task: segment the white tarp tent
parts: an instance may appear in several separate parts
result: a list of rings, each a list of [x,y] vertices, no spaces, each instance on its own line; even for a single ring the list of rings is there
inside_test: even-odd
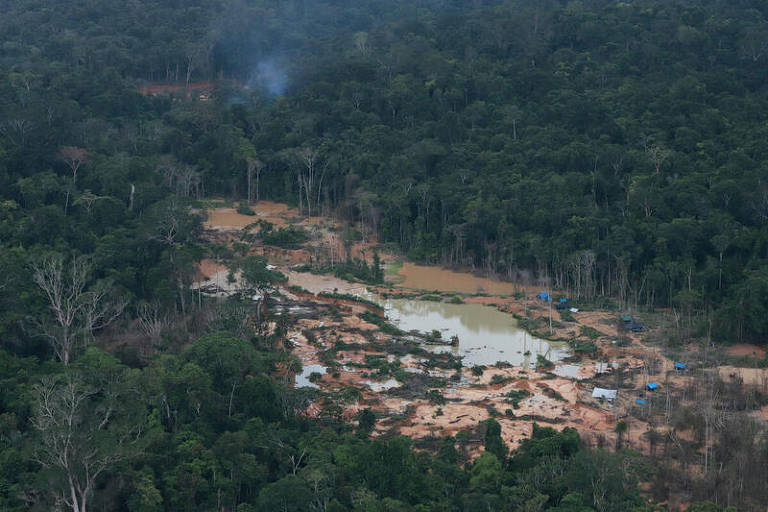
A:
[[[617,390],[606,389],[595,387],[592,394],[593,398],[603,399],[607,400],[612,401],[617,398]]]

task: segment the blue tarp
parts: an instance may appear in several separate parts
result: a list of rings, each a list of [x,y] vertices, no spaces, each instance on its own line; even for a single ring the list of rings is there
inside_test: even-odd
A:
[[[636,402],[637,404],[644,405],[648,404],[648,401],[643,399],[637,399]]]
[[[682,363],[678,363],[680,362],[676,363],[675,362],[674,367],[677,369],[687,369],[687,365]]]
[[[538,294],[537,297],[544,300],[551,299],[548,293],[544,292],[542,292]]]
[[[568,299],[567,298],[561,298],[558,300],[562,303],[564,303],[568,302]]]
[[[659,384],[657,382],[653,382],[649,384],[648,383],[647,388],[650,390],[654,390],[658,388],[659,388]]]

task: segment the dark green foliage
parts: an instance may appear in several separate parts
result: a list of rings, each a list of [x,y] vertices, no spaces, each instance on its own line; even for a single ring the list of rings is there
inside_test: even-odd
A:
[[[444,405],[446,402],[446,400],[442,393],[438,390],[434,389],[430,390],[426,393],[426,397],[431,403],[439,405]]]
[[[375,414],[368,408],[361,410],[358,416],[358,432],[363,435],[369,435],[373,430],[375,426],[376,420]]]
[[[511,377],[498,374],[496,374],[492,376],[490,383],[492,385],[501,385],[512,380]]]
[[[309,509],[312,498],[312,492],[305,480],[294,475],[288,475],[280,480],[265,487],[260,493],[258,502],[260,510],[279,510],[287,512],[302,512]]]
[[[519,408],[519,402],[524,399],[530,396],[530,392],[524,389],[519,390],[514,390],[509,392],[505,395],[509,400],[512,404],[515,409]]]
[[[367,311],[361,315],[361,318],[367,322],[371,323],[378,326],[379,330],[385,334],[396,335],[400,335],[404,334],[404,332],[392,324],[386,321],[386,319],[380,315]]]
[[[605,335],[594,328],[587,326],[579,325],[580,335],[585,336],[593,340]]]
[[[768,84],[765,49],[766,2],[746,1],[447,2],[394,0],[291,2],[148,2],[19,1],[3,3],[0,40],[0,509],[10,511],[62,509],[63,501],[50,493],[66,482],[59,471],[38,464],[42,435],[34,425],[35,387],[48,377],[59,383],[75,374],[86,391],[79,441],[99,414],[115,409],[89,445],[121,458],[98,475],[88,509],[124,511],[409,510],[647,510],[636,484],[649,475],[633,453],[580,450],[576,431],[534,427],[533,435],[508,457],[495,419],[484,425],[485,453],[464,468],[464,451],[477,434],[465,431],[435,443],[437,456],[415,451],[407,438],[367,440],[372,415],[361,416],[358,436],[343,421],[338,407],[316,422],[300,414],[321,397],[316,390],[285,387],[277,363],[290,364],[289,355],[263,350],[253,326],[240,322],[243,304],[231,302],[206,326],[207,300],[191,291],[200,258],[231,256],[199,245],[204,195],[240,200],[248,189],[247,168],[258,158],[260,198],[290,202],[305,214],[332,214],[356,224],[340,237],[349,255],[353,242],[375,239],[420,261],[462,265],[520,278],[548,277],[584,308],[669,307],[679,312],[681,335],[711,332],[713,337],[764,342],[768,331],[768,245],[766,187]],[[33,281],[29,263],[50,252],[93,259],[95,281],[109,281],[128,307],[112,331],[95,330],[96,341],[119,348],[123,361],[88,346],[68,368],[53,361],[52,352],[31,321],[51,314],[44,295]],[[746,510],[766,502],[764,475],[757,472],[726,490],[735,467],[765,468],[764,447],[741,447],[734,463],[735,445],[762,438],[753,432],[727,438],[725,430],[710,452],[723,470],[690,498],[734,502]],[[159,317],[173,319],[154,343],[168,352],[140,354],[135,314],[142,305],[156,305]],[[248,286],[264,291],[283,279],[241,243],[234,245]],[[315,262],[314,266],[371,283],[384,282],[377,253],[371,261]],[[309,232],[257,222],[262,243],[291,248],[308,241]],[[146,81],[177,86],[173,95],[139,93]],[[218,81],[203,102],[192,85],[215,77]],[[346,388],[331,398],[348,402],[359,399],[359,392]],[[64,157],[73,150],[84,158],[77,169]],[[305,156],[315,152],[311,185]],[[696,501],[691,511],[723,508]],[[396,368],[382,363],[376,370],[390,375]],[[595,350],[586,342],[576,352]]]
[[[555,365],[544,356],[540,354],[537,354],[536,359],[536,366],[542,368],[549,369],[547,368],[551,368]]]
[[[494,455],[500,460],[506,460],[507,448],[504,442],[501,438],[501,426],[495,419],[489,419],[484,422],[486,430],[484,436],[484,445],[485,451]]]
[[[264,244],[287,248],[297,248],[307,241],[309,237],[307,233],[304,229],[292,226],[284,227],[276,230],[266,230],[262,229],[260,232],[260,238]]]
[[[572,340],[570,343],[575,353],[580,354],[593,354],[593,355],[597,353],[597,345],[592,341]]]
[[[240,203],[237,208],[236,212],[241,214],[251,216],[255,216],[256,214],[248,205],[244,203]]]
[[[354,281],[361,281],[370,284],[382,284],[384,281],[384,274],[378,254],[374,253],[373,263],[370,266],[365,258],[354,258],[341,262],[334,263],[333,265],[328,264],[304,265],[294,269],[301,272],[311,272],[315,274],[332,274],[339,278]]]
[[[238,266],[242,273],[242,278],[246,285],[254,290],[264,290],[278,283],[286,281],[286,277],[278,271],[268,269],[266,258],[259,256],[248,256],[239,261]]]

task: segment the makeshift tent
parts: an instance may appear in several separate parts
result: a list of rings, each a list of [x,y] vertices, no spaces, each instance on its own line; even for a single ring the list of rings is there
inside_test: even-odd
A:
[[[674,368],[677,370],[683,370],[687,369],[687,365],[682,363],[680,363],[678,362],[674,364]]]
[[[559,302],[564,303],[568,302],[568,299],[566,298],[561,298],[560,297]]]
[[[602,374],[611,371],[611,369],[610,365],[606,362],[599,362],[595,364],[595,373],[598,374]]]
[[[596,387],[593,391],[592,396],[593,398],[604,399],[609,401],[613,401],[617,396],[617,390],[613,390],[600,388]]]
[[[647,385],[647,389],[651,391],[655,390],[661,386],[656,382],[652,382]]]
[[[621,320],[626,323],[628,323],[632,321],[632,320],[631,316],[627,315],[623,315],[622,317],[621,315]]]
[[[543,300],[551,300],[551,298],[548,293],[544,292],[542,292],[538,294],[537,297]]]
[[[644,405],[648,404],[648,401],[643,399],[637,399],[636,402],[637,404]]]

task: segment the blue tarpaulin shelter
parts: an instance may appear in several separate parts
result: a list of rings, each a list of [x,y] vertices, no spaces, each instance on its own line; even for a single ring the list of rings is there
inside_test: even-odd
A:
[[[544,292],[542,292],[538,294],[537,297],[543,300],[551,300],[551,298],[548,293]]]
[[[637,404],[644,405],[648,404],[648,401],[643,399],[637,399],[636,402]]]
[[[660,385],[656,382],[652,382],[647,385],[647,389],[652,391],[660,387]]]
[[[682,363],[680,363],[678,362],[674,364],[675,369],[679,370],[683,370],[687,369],[687,365]]]
[[[568,302],[568,299],[567,298],[561,298],[558,300],[562,303],[564,303]]]

